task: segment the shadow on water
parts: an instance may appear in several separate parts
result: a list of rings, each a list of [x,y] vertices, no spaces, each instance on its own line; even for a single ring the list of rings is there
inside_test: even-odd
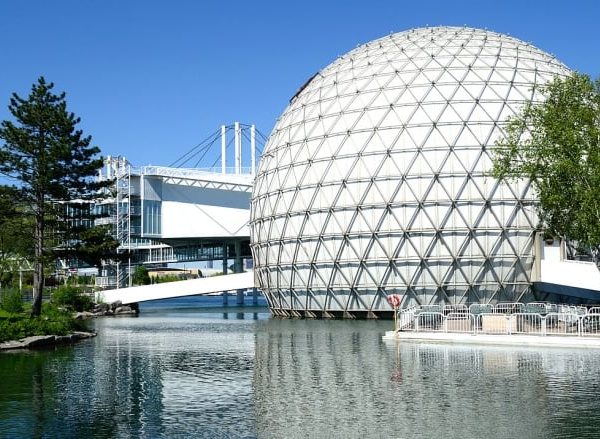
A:
[[[139,318],[110,318],[93,321],[100,336],[70,347],[51,350],[0,354],[0,437],[204,437],[208,438],[405,437],[487,437],[595,437],[600,420],[599,381],[600,357],[593,351],[584,350],[466,347],[427,344],[384,342],[380,339],[390,322],[285,320],[271,319],[264,308],[224,306],[216,298],[185,304],[181,309],[162,303],[145,304]]]

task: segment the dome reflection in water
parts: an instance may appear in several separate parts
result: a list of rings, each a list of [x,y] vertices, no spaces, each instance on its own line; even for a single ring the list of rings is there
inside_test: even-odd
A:
[[[196,308],[148,308],[136,319],[107,319],[95,321],[99,337],[58,351],[0,354],[0,437],[101,437],[287,438],[442,437],[446,438],[499,437],[543,438],[557,436],[596,437],[600,420],[599,383],[600,357],[592,350],[535,349],[478,347],[386,342],[380,338],[391,322],[371,321],[286,320],[270,319],[266,307],[256,312],[249,309]]]
[[[600,387],[595,376],[600,360],[593,351],[475,346],[463,346],[386,342],[380,340],[380,324],[367,322],[307,321],[271,321],[262,325],[267,328],[257,333],[254,381],[257,428],[259,437],[415,437],[504,437],[541,438],[564,434],[574,437],[598,437],[599,405],[597,398]]]

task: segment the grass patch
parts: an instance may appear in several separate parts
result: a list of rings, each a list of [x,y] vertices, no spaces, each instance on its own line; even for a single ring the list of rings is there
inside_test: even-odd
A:
[[[11,313],[4,310],[0,310],[0,342],[19,339],[30,336],[47,335],[65,335],[71,332],[81,330],[86,330],[85,325],[82,321],[76,320],[72,317],[72,313],[67,310],[61,310],[55,304],[49,303],[45,303],[42,307],[42,314],[37,317],[31,317],[26,313]]]

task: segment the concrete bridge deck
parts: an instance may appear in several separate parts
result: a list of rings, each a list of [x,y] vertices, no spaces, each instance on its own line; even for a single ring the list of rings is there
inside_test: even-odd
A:
[[[254,288],[254,273],[251,271],[242,273],[187,280],[126,288],[115,289],[100,291],[96,292],[96,301],[102,301],[109,303],[120,301],[124,304],[197,295],[208,295],[228,291]]]

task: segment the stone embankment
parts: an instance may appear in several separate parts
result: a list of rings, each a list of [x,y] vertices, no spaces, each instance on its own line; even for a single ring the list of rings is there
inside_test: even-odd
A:
[[[32,336],[17,340],[8,341],[0,344],[0,351],[4,350],[21,349],[41,348],[74,343],[78,341],[96,336],[96,333],[90,332],[76,331],[72,333],[64,336],[48,335]]]
[[[139,313],[139,307],[137,303],[133,303],[128,305],[124,305],[119,301],[110,304],[102,303],[94,305],[93,311],[89,312],[88,311],[78,312],[75,316],[76,319],[83,319],[107,316],[137,316]]]

